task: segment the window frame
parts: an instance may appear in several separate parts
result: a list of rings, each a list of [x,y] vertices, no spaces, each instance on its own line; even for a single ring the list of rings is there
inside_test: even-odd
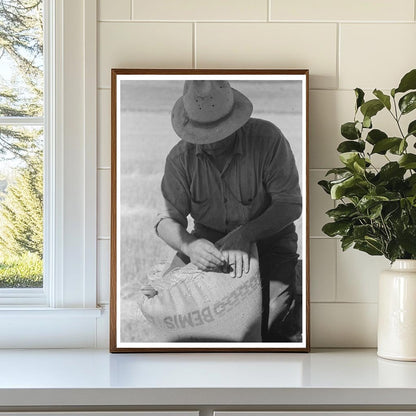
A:
[[[45,240],[44,289],[4,289],[0,302],[0,333],[8,335],[1,337],[0,347],[94,347],[97,343],[97,326],[103,326],[96,320],[102,314],[96,303],[96,175],[96,96],[96,50],[97,0],[44,0],[45,27],[45,136],[55,140],[45,139],[44,232]]]
[[[48,136],[47,125],[47,112],[50,93],[50,89],[48,79],[48,62],[51,61],[49,43],[49,35],[51,32],[49,26],[51,21],[49,17],[51,7],[53,0],[43,0],[44,26],[44,32],[43,36],[44,40],[44,66],[45,70],[44,75],[44,97],[43,101],[44,115],[32,117],[16,117],[4,116],[0,117],[0,124],[15,127],[26,127],[31,126],[38,127],[42,127],[44,131],[44,138]],[[0,307],[6,305],[21,306],[46,306],[49,301],[48,291],[50,271],[48,262],[43,260],[43,288],[24,288],[20,289],[14,288],[10,288],[0,289]],[[44,226],[43,235],[44,243],[49,244],[46,234],[48,219],[45,214],[47,210],[45,208],[49,203],[49,199],[45,191],[45,175],[44,173],[44,210],[43,214]],[[44,147],[44,170],[46,170],[47,149]],[[47,140],[44,141],[46,147]]]

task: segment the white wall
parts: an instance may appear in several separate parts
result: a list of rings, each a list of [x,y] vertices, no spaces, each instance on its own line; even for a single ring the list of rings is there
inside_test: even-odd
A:
[[[337,240],[326,238],[320,230],[326,219],[324,212],[334,205],[316,184],[324,175],[325,170],[337,164],[336,150],[340,123],[352,120],[354,108],[354,88],[358,86],[371,92],[374,88],[387,89],[397,86],[401,76],[410,69],[416,67],[416,43],[415,0],[192,0],[99,0],[98,23],[98,106],[99,110],[98,173],[98,295],[100,304],[108,304],[109,297],[110,225],[110,71],[111,67],[192,68],[310,68],[310,169],[311,275],[311,334],[313,347],[324,346],[332,347],[351,346],[369,347],[376,345],[377,279],[379,271],[388,266],[389,262],[353,251],[342,253]],[[381,118],[382,127],[388,125],[389,120]]]

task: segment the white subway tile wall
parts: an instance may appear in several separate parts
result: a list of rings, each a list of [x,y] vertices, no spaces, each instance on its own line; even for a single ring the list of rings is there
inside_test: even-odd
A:
[[[111,93],[110,89],[102,89],[98,91],[97,103],[98,119],[97,129],[99,137],[97,145],[97,166],[103,168],[109,168],[111,165]]]
[[[365,253],[355,250],[347,250],[343,252],[339,243],[337,246],[337,256],[336,260],[337,266],[337,280],[336,301],[341,302],[377,302],[378,284],[378,277],[381,272],[389,267],[390,262],[381,256],[370,256]]]
[[[310,138],[309,149],[310,215],[311,342],[313,347],[374,347],[376,343],[377,319],[377,275],[390,264],[381,257],[373,257],[351,250],[342,253],[338,239],[330,239],[322,233],[321,227],[328,220],[324,212],[335,205],[316,183],[324,177],[326,169],[339,165],[336,147],[341,140],[339,125],[354,118],[354,87],[362,87],[369,96],[374,88],[389,90],[397,85],[401,75],[416,66],[416,39],[415,0],[340,0],[336,2],[329,0],[241,0],[219,1],[155,0],[151,2],[143,0],[98,0],[98,143],[98,233],[97,237],[98,267],[98,301],[105,305],[109,300],[110,228],[110,168],[111,163],[110,132],[110,68],[289,68],[310,68]],[[393,124],[388,114],[375,118],[378,128],[392,130]]]
[[[271,0],[271,20],[294,20],[317,21],[413,21],[414,0],[368,0],[364,1],[360,0],[339,1],[327,0]]]
[[[99,239],[97,242],[97,274],[98,278],[97,285],[97,302],[100,304],[107,303],[110,295],[110,241],[107,237],[106,239]]]
[[[310,83],[312,88],[336,88],[337,82],[337,61],[336,57],[337,43],[337,25],[332,23],[313,24],[305,23],[201,23],[196,25],[196,68],[283,68],[287,69],[298,68],[310,68]]]
[[[111,88],[111,68],[133,68],[137,67],[148,68],[192,68],[193,27],[192,23],[158,23],[146,22],[142,23],[130,22],[99,22],[98,33],[98,87],[103,88]]]
[[[182,0],[154,0],[150,1],[146,0],[133,0],[133,20],[181,20],[203,21],[246,20],[251,21],[256,20],[267,21],[268,0],[201,0],[196,1]]]
[[[416,26],[413,22],[400,24],[396,23],[372,24],[340,24],[340,74],[339,82],[340,88],[350,89],[358,86],[372,90],[376,87],[380,89],[391,89],[397,83],[401,76],[410,69],[415,67],[416,59]]]
[[[318,182],[323,179],[329,179],[325,175],[326,170],[309,170],[309,198],[310,220],[310,237],[325,237],[325,234],[321,230],[323,225],[329,221],[329,217],[325,213],[329,210],[335,207],[334,201],[329,196],[321,187]],[[332,176],[330,179],[335,179]]]
[[[97,215],[98,226],[97,227],[98,238],[110,238],[110,226],[111,204],[111,173],[110,169],[100,169],[99,167],[97,175],[98,202]]]
[[[332,303],[314,302],[311,305],[311,345],[317,347],[330,347],[339,348],[343,347],[360,348],[375,347],[377,344],[377,304],[373,303],[344,303],[336,302]]]
[[[336,239],[318,238],[313,238],[310,242],[310,300],[313,302],[335,302],[336,298],[336,281],[334,277],[336,274],[336,255],[338,242]]]
[[[116,0],[118,1],[110,0],[100,0],[98,4],[98,20],[131,20],[131,10],[132,6],[131,4],[131,0]]]

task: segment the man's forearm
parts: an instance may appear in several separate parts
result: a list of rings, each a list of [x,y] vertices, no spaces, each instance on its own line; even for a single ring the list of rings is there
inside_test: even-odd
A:
[[[302,208],[301,204],[289,203],[273,202],[269,208],[261,215],[255,219],[245,224],[240,228],[243,235],[248,241],[253,242],[272,236],[285,228],[298,218],[299,218],[302,212]]]
[[[175,250],[182,252],[188,256],[187,248],[191,242],[195,241],[196,237],[187,232],[185,228],[178,222],[170,218],[163,218],[157,226],[157,233],[169,246]]]

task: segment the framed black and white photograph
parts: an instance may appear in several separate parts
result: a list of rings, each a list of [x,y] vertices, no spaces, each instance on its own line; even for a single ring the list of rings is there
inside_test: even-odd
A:
[[[308,151],[308,70],[184,70],[112,69],[112,93],[111,298],[110,352],[214,351],[309,351]]]

